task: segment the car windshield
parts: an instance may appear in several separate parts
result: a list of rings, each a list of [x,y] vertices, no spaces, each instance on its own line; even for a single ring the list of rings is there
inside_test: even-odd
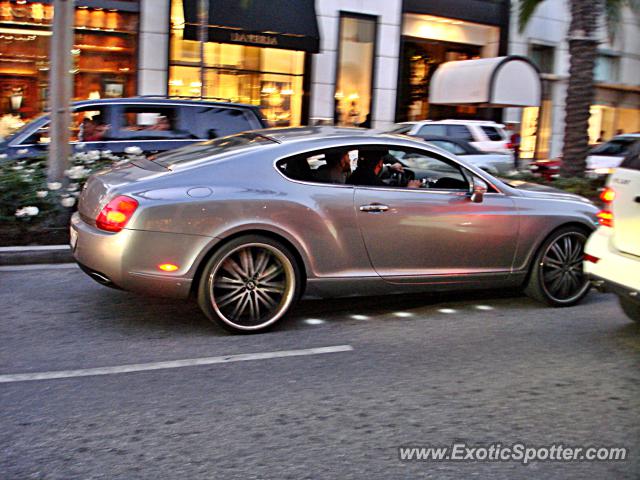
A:
[[[20,134],[31,128],[35,123],[40,121],[43,118],[47,116],[47,114],[44,114],[32,120],[27,122],[22,126],[2,139],[5,143],[10,141]]]
[[[629,146],[637,140],[633,138],[620,138],[612,140],[594,148],[591,152],[593,154],[607,155],[618,156],[622,156],[626,155]]]
[[[185,147],[160,154],[149,159],[154,162],[168,168],[174,165],[199,160],[205,158],[259,145],[279,143],[265,135],[257,133],[242,133],[191,145]]]

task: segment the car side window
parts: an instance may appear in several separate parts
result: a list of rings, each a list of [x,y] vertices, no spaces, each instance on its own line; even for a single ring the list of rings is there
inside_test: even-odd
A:
[[[239,108],[234,108],[202,106],[186,106],[181,108],[185,121],[185,127],[194,138],[203,139],[213,139],[255,129],[257,121],[252,112]]]
[[[425,125],[420,128],[417,135],[424,135],[443,136],[447,136],[446,130],[446,126],[441,124],[434,124],[430,125]]]
[[[110,126],[108,123],[108,107],[95,105],[75,108],[72,112],[69,135],[69,142],[88,142],[103,141],[108,139],[110,130]],[[20,145],[47,145],[50,141],[50,121],[45,122],[35,131],[21,142]]]
[[[355,168],[357,163],[358,154],[357,150],[346,147],[344,148],[334,148],[301,154],[280,161],[275,165],[284,176],[293,180],[338,185],[344,185],[349,176]]]
[[[500,133],[495,127],[485,126],[481,126],[482,131],[484,132],[491,141],[500,141],[504,140]]]
[[[392,161],[396,161],[402,165],[402,174],[392,173],[389,182],[392,186],[441,190],[462,191],[469,191],[469,182],[462,168],[454,162],[447,159],[431,153],[417,150],[394,147],[388,151]],[[415,182],[409,184],[412,179],[420,183],[419,188]],[[397,179],[394,183],[394,174]]]
[[[467,126],[463,125],[447,125],[447,133],[443,136],[448,136],[454,138],[471,142],[475,141],[473,137]]]
[[[182,128],[178,107],[163,106],[150,104],[146,105],[125,106],[121,111],[121,117],[120,128],[116,135],[121,139],[142,140],[158,140],[189,139],[194,138],[190,133]]]

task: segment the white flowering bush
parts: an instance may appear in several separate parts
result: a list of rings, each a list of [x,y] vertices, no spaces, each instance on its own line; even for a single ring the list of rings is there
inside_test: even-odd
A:
[[[64,241],[70,215],[77,207],[77,199],[87,179],[93,172],[120,164],[141,157],[139,152],[118,156],[109,151],[88,151],[74,154],[70,159],[69,167],[65,172],[65,182],[47,182],[46,171],[46,158],[36,158],[18,161],[0,161],[0,244],[9,245],[46,242],[47,238],[39,240],[57,230],[60,234],[57,242]]]
[[[17,115],[7,114],[0,117],[0,140],[5,138],[24,126],[25,122]]]

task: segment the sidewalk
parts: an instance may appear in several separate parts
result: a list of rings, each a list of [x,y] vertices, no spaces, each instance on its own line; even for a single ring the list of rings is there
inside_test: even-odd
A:
[[[73,262],[72,254],[68,245],[51,245],[47,246],[22,246],[0,247],[0,266],[33,264],[44,264],[67,263]]]

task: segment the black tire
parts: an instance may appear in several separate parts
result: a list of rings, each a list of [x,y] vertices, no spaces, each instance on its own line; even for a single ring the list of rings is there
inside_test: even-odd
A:
[[[640,303],[636,302],[622,296],[619,296],[619,302],[622,309],[627,316],[632,320],[640,324]]]
[[[583,271],[584,245],[588,237],[588,233],[579,227],[569,226],[558,229],[547,238],[538,251],[531,266],[530,275],[524,290],[527,295],[536,300],[554,307],[565,307],[577,304],[588,292],[590,288],[590,283]]]
[[[210,320],[232,333],[256,333],[265,331],[285,316],[300,295],[301,277],[300,270],[295,258],[288,248],[279,241],[259,235],[246,235],[232,240],[222,246],[207,262],[200,280],[198,291],[198,302],[201,309]]]

